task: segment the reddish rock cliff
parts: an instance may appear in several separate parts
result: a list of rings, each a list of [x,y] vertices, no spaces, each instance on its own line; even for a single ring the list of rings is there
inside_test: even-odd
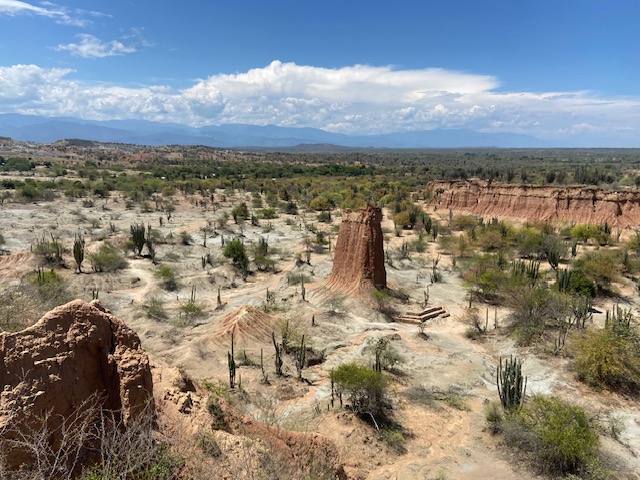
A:
[[[345,210],[336,245],[332,273],[328,276],[325,286],[330,289],[352,294],[376,288],[386,288],[386,273],[384,263],[383,234],[381,229],[382,211],[378,208],[368,207],[356,212]]]
[[[3,387],[0,397],[0,434],[15,436],[20,429],[29,428],[28,422],[47,416],[48,430],[53,433],[50,439],[53,446],[60,441],[60,425],[90,398],[97,395],[104,399],[103,408],[114,411],[121,411],[125,424],[152,400],[153,384],[147,354],[142,350],[138,336],[121,321],[113,316],[97,301],[87,303],[78,299],[46,313],[35,325],[17,333],[0,333],[0,383]],[[29,460],[27,453],[18,449],[8,455],[9,466],[17,466]]]
[[[533,221],[551,221],[562,220],[579,223],[599,224],[607,222],[614,227],[627,228],[640,226],[640,192],[625,191],[615,192],[606,192],[596,187],[576,186],[558,188],[543,186],[498,184],[479,181],[433,181],[427,187],[435,197],[429,202],[429,206],[474,214],[487,217],[508,218]]]

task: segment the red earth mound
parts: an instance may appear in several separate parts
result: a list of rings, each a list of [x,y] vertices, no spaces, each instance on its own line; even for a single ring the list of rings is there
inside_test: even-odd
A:
[[[61,425],[92,399],[103,401],[102,408],[121,413],[124,425],[152,402],[153,383],[147,355],[141,348],[138,336],[120,320],[113,316],[97,301],[87,303],[81,300],[75,300],[48,312],[35,325],[16,333],[0,333],[0,384],[4,387],[0,395],[0,435],[7,439],[19,438],[21,431],[35,428],[34,422],[46,419],[48,432],[52,432],[50,441],[54,451],[62,438]],[[28,452],[16,449],[4,457],[8,467],[16,467],[30,460]]]
[[[259,343],[271,342],[271,335],[274,328],[274,319],[268,314],[256,308],[249,305],[244,305],[223,317],[213,330],[213,337],[215,342],[224,345],[228,345],[231,339],[231,335],[235,330],[234,339],[237,345],[249,344],[254,342]]]

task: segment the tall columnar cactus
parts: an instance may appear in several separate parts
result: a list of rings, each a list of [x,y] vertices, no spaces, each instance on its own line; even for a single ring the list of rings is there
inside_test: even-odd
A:
[[[236,371],[236,364],[234,356],[234,332],[232,332],[231,337],[231,350],[228,354],[228,363],[230,383],[230,389],[234,389],[235,385]]]
[[[304,341],[304,335],[302,335],[301,344],[299,349],[296,355],[296,369],[298,374],[298,378],[301,379],[302,377],[302,370],[303,370],[306,358],[306,349]]]
[[[512,356],[504,360],[504,366],[501,357],[500,359],[496,375],[496,382],[503,409],[507,412],[511,412],[520,408],[524,401],[526,393],[526,388],[527,378],[522,376],[521,368],[522,362],[518,359]]]
[[[282,367],[283,363],[282,356],[283,349],[282,345],[278,345],[275,338],[275,334],[276,333],[272,332],[272,339],[275,350],[275,371],[277,376],[282,376]]]
[[[136,255],[140,256],[146,242],[146,229],[144,223],[139,224],[131,224],[130,228],[132,247]]]
[[[73,248],[73,253],[75,262],[77,267],[78,273],[82,273],[82,264],[84,259],[85,247],[85,243],[83,238],[79,233],[75,238]]]
[[[572,271],[568,269],[557,269],[556,272],[556,283],[557,287],[560,292],[566,292],[570,289],[571,283]]]

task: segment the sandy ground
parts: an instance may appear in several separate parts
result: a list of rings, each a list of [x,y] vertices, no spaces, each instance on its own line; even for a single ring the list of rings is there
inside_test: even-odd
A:
[[[138,331],[145,349],[153,356],[175,366],[179,365],[194,378],[226,383],[228,336],[221,335],[220,322],[245,304],[260,308],[266,300],[267,287],[276,296],[275,310],[236,344],[236,356],[250,359],[253,365],[239,367],[242,385],[252,402],[241,407],[258,420],[292,429],[320,431],[335,442],[342,454],[348,471],[356,478],[381,479],[533,479],[537,476],[511,462],[496,438],[485,431],[484,404],[498,399],[494,381],[497,358],[517,352],[523,359],[530,392],[554,393],[586,407],[602,416],[618,416],[624,423],[623,443],[605,439],[604,449],[620,461],[620,473],[640,471],[640,409],[637,402],[591,391],[573,379],[565,359],[540,357],[516,347],[509,338],[494,330],[481,342],[467,340],[461,314],[467,302],[466,292],[447,255],[442,255],[439,265],[444,281],[429,287],[430,305],[444,305],[452,315],[427,326],[428,339],[419,336],[416,326],[389,322],[377,311],[371,298],[338,298],[320,288],[332,265],[332,253],[312,254],[310,266],[297,261],[304,256],[304,238],[315,236],[304,229],[305,222],[331,234],[335,245],[335,227],[317,222],[314,212],[262,221],[260,226],[219,225],[220,216],[242,200],[251,205],[251,195],[223,196],[220,191],[217,210],[196,206],[201,197],[181,198],[170,221],[159,211],[126,210],[123,199],[116,197],[84,208],[81,203],[62,200],[34,205],[5,204],[0,210],[0,224],[10,255],[0,257],[0,280],[3,284],[18,283],[23,275],[37,267],[39,259],[29,251],[38,238],[54,236],[65,245],[67,269],[60,270],[75,295],[88,300],[97,288],[101,302]],[[407,436],[406,451],[400,454],[382,443],[371,428],[357,422],[338,407],[330,408],[329,370],[343,362],[368,358],[367,339],[387,336],[406,360],[401,375],[392,382],[395,413]],[[139,221],[153,226],[166,241],[158,246],[157,262],[175,270],[180,288],[172,293],[162,289],[155,275],[158,267],[149,260],[128,254],[128,267],[116,273],[93,273],[86,259],[83,274],[75,274],[71,252],[74,234],[82,232],[89,252],[106,240],[122,246],[127,239],[130,225]],[[292,358],[284,359],[288,378],[275,378],[269,328],[277,332],[287,318],[292,328],[306,335],[306,342],[325,355],[325,361],[304,370],[305,383],[296,380]],[[389,285],[410,295],[409,303],[397,306],[402,311],[416,311],[428,285],[432,260],[438,257],[437,245],[430,242],[428,251],[387,267]],[[276,261],[276,273],[255,272],[244,281],[222,255],[222,236],[227,241],[241,234],[248,249],[261,237],[267,239]],[[461,393],[469,410],[458,410],[440,401],[435,407],[408,400],[403,393],[417,386]],[[168,319],[161,321],[148,318],[142,305],[152,296],[163,300]],[[194,286],[197,303],[205,314],[190,321],[180,310],[189,299]],[[287,273],[307,274],[306,300],[302,299],[300,285],[288,285]],[[407,233],[398,238],[389,233],[385,248],[393,252],[415,236]],[[271,385],[262,385],[259,363],[261,349]],[[201,227],[212,225],[219,234],[204,241]],[[201,267],[201,257],[210,252],[214,266]],[[192,242],[184,246],[179,239],[182,231],[192,234]],[[504,325],[507,311],[499,310],[499,325]],[[385,217],[383,228],[391,232],[393,223]],[[329,312],[332,299],[339,313]],[[340,216],[334,215],[334,226],[339,225]],[[216,303],[219,288],[222,305]]]

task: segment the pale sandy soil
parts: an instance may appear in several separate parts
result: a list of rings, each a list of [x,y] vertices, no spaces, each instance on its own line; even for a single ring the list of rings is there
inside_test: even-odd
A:
[[[427,327],[430,339],[419,338],[416,326],[386,322],[369,298],[344,298],[338,315],[329,314],[328,302],[335,296],[320,288],[332,265],[332,253],[312,254],[311,265],[296,266],[296,256],[303,256],[306,231],[299,226],[306,221],[337,237],[330,226],[318,223],[313,212],[261,221],[261,226],[244,225],[244,242],[248,248],[263,235],[275,251],[277,273],[254,273],[245,282],[222,255],[221,237],[209,238],[204,248],[201,228],[210,223],[228,241],[241,232],[231,219],[225,228],[217,228],[218,218],[243,199],[251,206],[251,195],[227,196],[217,211],[196,207],[197,196],[181,199],[170,222],[158,223],[162,212],[142,213],[138,209],[126,210],[122,199],[114,198],[89,208],[63,200],[35,205],[6,204],[0,208],[0,225],[11,254],[0,258],[0,283],[18,282],[24,274],[35,269],[39,259],[29,252],[36,239],[53,234],[65,244],[67,269],[61,272],[75,294],[87,300],[96,288],[103,304],[137,331],[150,355],[173,366],[181,366],[192,378],[227,383],[228,323],[220,322],[245,304],[260,308],[265,300],[267,287],[275,296],[279,309],[269,319],[261,318],[255,326],[240,322],[235,357],[246,355],[257,364],[262,350],[270,385],[262,385],[258,366],[241,366],[238,372],[251,403],[238,406],[260,421],[292,429],[321,432],[336,443],[352,478],[383,479],[538,479],[523,466],[513,464],[497,438],[485,431],[484,403],[498,399],[494,381],[497,358],[517,352],[523,359],[530,392],[555,393],[604,416],[617,415],[627,426],[623,438],[627,446],[606,438],[603,447],[620,461],[620,474],[640,471],[640,409],[637,402],[591,391],[573,378],[564,359],[539,357],[516,347],[511,339],[492,330],[484,342],[473,342],[463,336],[467,327],[460,318],[467,301],[464,287],[448,256],[442,255],[439,265],[445,280],[430,287],[430,304],[443,304],[452,315]],[[392,382],[395,415],[407,432],[406,453],[397,453],[381,442],[373,430],[330,403],[329,370],[345,361],[370,360],[365,351],[368,339],[392,334],[392,343],[406,359],[402,375]],[[158,268],[148,259],[128,257],[128,268],[113,274],[94,273],[85,259],[83,275],[73,273],[72,242],[77,231],[84,234],[89,252],[105,239],[121,246],[128,239],[130,224],[141,221],[152,225],[164,237],[175,236],[158,247],[157,262],[172,267],[177,273],[179,289],[170,293],[162,289],[154,273]],[[326,360],[303,371],[308,383],[296,381],[293,359],[284,358],[288,378],[277,378],[273,372],[273,351],[269,331],[278,331],[284,318],[306,335],[307,343],[325,354]],[[387,267],[388,284],[409,294],[410,302],[399,306],[400,311],[417,310],[429,281],[431,262],[438,254],[436,244],[430,242],[428,251]],[[403,393],[415,385],[463,393],[469,410],[461,412],[441,402],[434,408],[407,400]],[[194,285],[198,302],[205,314],[186,327],[179,308],[188,301]],[[148,318],[141,306],[151,294],[163,300],[169,319],[158,321]],[[288,286],[286,276],[290,271],[308,274],[306,301],[302,300],[300,286]],[[414,234],[389,235],[385,248],[394,251]],[[194,241],[189,245],[181,245],[179,232],[190,232]],[[201,256],[211,253],[215,267],[201,267]],[[504,325],[508,312],[500,309],[499,324]],[[392,223],[386,216],[383,227],[392,232]],[[634,309],[637,303],[635,292],[624,290],[633,300]],[[265,234],[263,230],[270,221],[273,229]],[[223,305],[217,306],[218,287]],[[334,226],[340,223],[339,215],[334,215]],[[314,314],[317,326],[310,326]],[[110,231],[110,221],[118,230]]]

